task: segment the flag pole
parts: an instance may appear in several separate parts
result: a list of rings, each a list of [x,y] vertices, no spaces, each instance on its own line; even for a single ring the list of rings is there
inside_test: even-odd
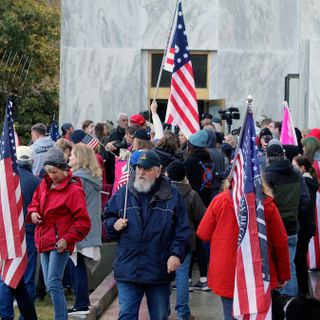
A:
[[[123,219],[126,219],[127,209],[128,192],[129,181],[130,175],[130,168],[131,156],[131,152],[128,159],[128,175],[126,187],[125,195],[124,210]]]
[[[244,119],[243,123],[241,127],[240,133],[238,141],[241,141],[244,133],[244,125],[246,122],[248,115],[249,111],[251,108],[252,103],[253,99],[251,95],[248,95],[246,101],[246,110]],[[240,146],[240,145],[238,142],[234,156],[233,162],[229,177],[232,179],[233,171],[234,173],[235,163],[235,159],[236,159],[239,152]]]
[[[170,41],[172,33],[172,31],[175,20],[178,7],[178,5],[181,0],[177,0],[175,9],[169,33],[169,37],[168,37],[165,50],[163,55],[161,64],[158,77],[155,91],[152,104],[153,103],[155,102],[157,97],[161,79],[162,78],[163,68],[164,67],[166,54],[168,50],[169,44],[170,46]]]

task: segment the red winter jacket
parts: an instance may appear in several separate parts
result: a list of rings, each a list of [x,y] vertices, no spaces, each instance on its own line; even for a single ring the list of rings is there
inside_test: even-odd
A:
[[[208,271],[208,285],[217,295],[228,298],[233,298],[237,244],[239,228],[235,216],[233,203],[230,194],[230,189],[217,195],[211,203],[199,225],[197,232],[198,237],[205,242],[210,241],[210,261]],[[278,210],[272,199],[268,197],[264,200],[266,227],[268,242],[268,252],[270,269],[271,287],[275,288],[279,281],[281,283],[290,279],[290,270],[288,244],[288,238],[281,218]]]
[[[66,179],[56,187],[51,189],[52,181],[48,175],[44,177],[35,192],[31,203],[28,208],[28,213],[26,219],[27,222],[31,222],[31,212],[38,212],[42,218],[42,223],[37,225],[35,231],[35,242],[38,252],[45,252],[56,249],[56,242],[62,238],[66,239],[68,252],[72,253],[76,242],[83,240],[88,233],[91,227],[91,222],[86,207],[85,196],[82,187],[81,181],[73,177],[70,170]]]

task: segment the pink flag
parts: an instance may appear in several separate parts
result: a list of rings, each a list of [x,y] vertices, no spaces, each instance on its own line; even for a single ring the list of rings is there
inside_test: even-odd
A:
[[[290,111],[287,102],[285,102],[284,110],[284,114],[282,122],[282,127],[281,131],[280,142],[285,145],[298,145],[297,140],[296,134],[294,128]]]

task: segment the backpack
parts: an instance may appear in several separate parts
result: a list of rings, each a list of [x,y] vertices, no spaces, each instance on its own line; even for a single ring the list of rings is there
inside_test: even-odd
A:
[[[215,176],[215,171],[214,164],[212,163],[205,163],[201,161],[199,161],[199,164],[202,168],[203,173],[202,174],[202,180],[200,188],[200,192],[201,191],[206,188],[207,189],[212,189]]]

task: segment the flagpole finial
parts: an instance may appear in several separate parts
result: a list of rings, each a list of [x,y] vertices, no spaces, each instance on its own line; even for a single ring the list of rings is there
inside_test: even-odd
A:
[[[253,99],[252,95],[248,95],[246,99],[247,103],[250,104],[252,103]]]

